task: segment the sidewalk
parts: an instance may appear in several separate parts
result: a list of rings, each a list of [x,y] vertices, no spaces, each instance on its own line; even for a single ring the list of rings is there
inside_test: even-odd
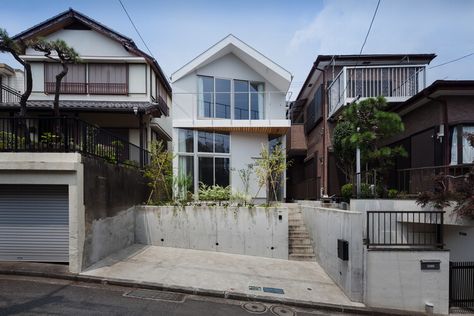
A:
[[[211,295],[247,299],[255,297],[280,300],[284,305],[286,301],[316,303],[339,309],[350,308],[358,309],[364,308],[364,304],[351,302],[316,262],[303,262],[203,251],[140,245],[134,245],[99,261],[80,275],[145,283],[150,284],[161,284],[164,288],[177,287],[187,288],[190,292],[197,291],[203,291]],[[283,290],[283,294],[271,293]]]

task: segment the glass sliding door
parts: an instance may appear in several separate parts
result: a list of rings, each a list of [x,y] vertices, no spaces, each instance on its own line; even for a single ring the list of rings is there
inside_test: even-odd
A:
[[[263,119],[264,99],[264,87],[263,83],[254,82],[250,82],[250,86],[251,118],[252,119]]]
[[[199,117],[210,118],[214,117],[214,77],[198,76],[198,113]]]
[[[193,192],[194,182],[194,157],[192,156],[186,156],[180,155],[178,159],[178,171],[180,179],[181,179],[180,182],[186,181],[187,191],[192,192]],[[181,190],[184,188],[178,188]]]
[[[219,79],[215,78],[215,87],[216,91],[215,96],[215,117],[220,118],[231,119],[231,80],[223,79]]]
[[[249,119],[249,85],[248,81],[234,80],[234,119]]]

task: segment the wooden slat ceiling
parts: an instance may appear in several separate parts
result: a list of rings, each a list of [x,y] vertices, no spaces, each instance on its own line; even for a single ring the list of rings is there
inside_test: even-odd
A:
[[[205,131],[226,132],[237,132],[254,133],[271,134],[278,135],[282,135],[286,134],[289,128],[287,127],[197,127],[194,129],[199,130]]]

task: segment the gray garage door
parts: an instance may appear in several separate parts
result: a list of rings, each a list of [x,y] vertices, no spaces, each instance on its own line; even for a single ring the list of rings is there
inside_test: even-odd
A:
[[[68,190],[66,185],[0,185],[0,260],[51,262],[68,262],[69,235],[68,204]]]

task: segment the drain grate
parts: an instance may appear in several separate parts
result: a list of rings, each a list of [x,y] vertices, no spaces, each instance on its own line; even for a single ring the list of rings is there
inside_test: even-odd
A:
[[[296,312],[289,308],[284,306],[272,306],[270,310],[274,315],[279,316],[295,316],[296,314]]]
[[[267,309],[267,307],[263,304],[255,302],[250,302],[248,303],[244,303],[242,306],[243,309],[251,313],[260,314],[265,313]]]
[[[142,299],[159,300],[175,302],[184,302],[185,298],[185,294],[179,293],[169,292],[157,291],[138,289],[136,289],[124,294],[123,296],[137,298]]]

